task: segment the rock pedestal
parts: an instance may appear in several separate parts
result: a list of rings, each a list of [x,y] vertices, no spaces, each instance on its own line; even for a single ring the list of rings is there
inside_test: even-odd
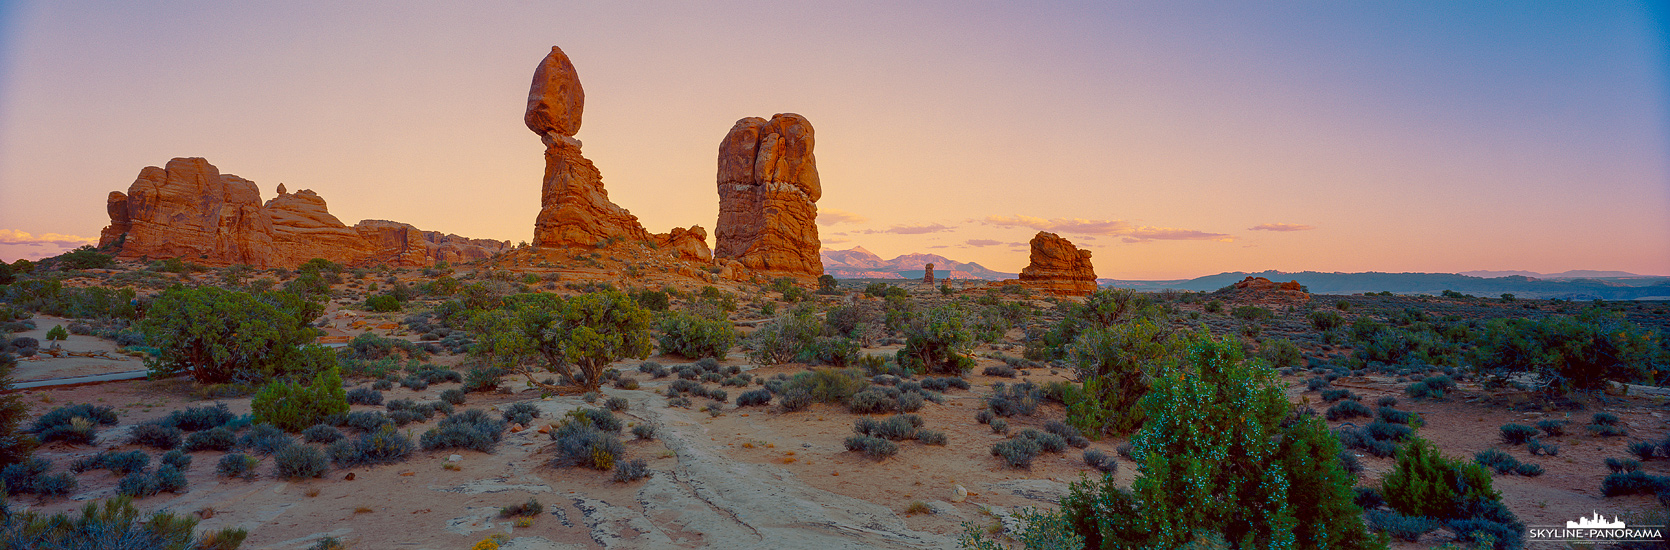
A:
[[[1096,277],[1091,261],[1091,251],[1079,249],[1069,241],[1053,233],[1041,231],[1030,240],[1030,263],[1020,274],[1021,285],[1057,295],[1074,296],[1087,296],[1097,289]]]
[[[719,147],[717,178],[720,210],[715,232],[715,258],[735,260],[746,268],[773,276],[788,276],[805,279],[817,277],[823,273],[816,223],[816,201],[821,198],[821,186],[813,153],[815,131],[804,117],[791,113],[774,115],[770,120],[754,117],[740,119],[728,133]]]

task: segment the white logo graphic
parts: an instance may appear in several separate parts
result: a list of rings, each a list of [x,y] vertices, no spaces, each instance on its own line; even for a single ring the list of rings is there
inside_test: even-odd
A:
[[[1619,518],[1615,517],[1613,521],[1609,521],[1603,516],[1595,512],[1592,517],[1581,518],[1577,521],[1570,521],[1566,522],[1566,529],[1624,529],[1627,525]]]

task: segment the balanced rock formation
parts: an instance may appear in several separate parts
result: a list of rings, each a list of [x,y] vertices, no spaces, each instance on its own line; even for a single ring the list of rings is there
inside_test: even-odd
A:
[[[935,281],[935,264],[931,263],[926,263],[924,269],[924,274],[922,282],[929,284],[933,284]]]
[[[770,120],[754,117],[738,120],[719,147],[717,182],[720,208],[716,231],[715,258],[735,260],[747,268],[773,276],[813,278],[823,274],[816,220],[816,201],[821,198],[821,186],[813,153],[814,129],[804,117],[791,113],[774,115]]]
[[[1097,290],[1096,276],[1091,261],[1091,252],[1077,248],[1072,242],[1053,233],[1041,231],[1030,240],[1029,265],[1020,272],[1020,284],[1052,294],[1070,296],[1088,296]]]
[[[524,121],[530,130],[540,135],[546,147],[546,166],[541,197],[542,208],[535,223],[534,245],[544,247],[594,246],[603,241],[622,238],[638,241],[652,241],[651,236],[630,212],[610,201],[596,166],[581,154],[581,143],[572,137],[580,130],[584,93],[573,64],[560,48],[555,46],[536,69],[530,90]]]
[[[442,260],[480,259],[508,249],[510,243],[420,232],[410,225],[368,221],[350,228],[328,212],[325,201],[309,189],[288,194],[281,183],[278,196],[263,204],[254,182],[221,172],[203,158],[174,158],[165,168],[145,167],[126,193],[112,192],[107,199],[107,210],[112,223],[101,231],[100,248],[115,250],[120,259],[177,257],[211,265],[246,264],[262,268],[295,266],[317,257],[354,265],[424,266]],[[410,238],[387,239],[385,224],[402,226],[418,236],[416,247]]]

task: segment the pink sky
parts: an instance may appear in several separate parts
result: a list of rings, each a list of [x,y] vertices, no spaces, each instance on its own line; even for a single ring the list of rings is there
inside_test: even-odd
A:
[[[714,222],[716,146],[737,118],[795,111],[816,127],[825,247],[863,246],[885,257],[920,251],[1016,272],[1027,262],[1024,244],[1039,228],[1053,230],[1094,252],[1098,276],[1131,279],[1185,278],[1235,270],[1420,271],[1601,269],[1670,276],[1670,95],[1665,16],[1637,3],[1454,8],[1440,2],[1385,6],[1345,3],[1061,3],[1046,7],[1005,3],[491,2],[442,7],[394,2],[159,2],[138,6],[72,0],[11,3],[0,15],[0,260],[55,254],[105,226],[104,196],[129,185],[142,167],[194,155],[257,183],[269,198],[277,185],[317,191],[341,220],[390,219],[469,237],[529,240],[538,206],[543,146],[520,122],[532,70],[554,43],[570,54],[585,86],[584,153],[601,168],[610,196],[653,231]]]

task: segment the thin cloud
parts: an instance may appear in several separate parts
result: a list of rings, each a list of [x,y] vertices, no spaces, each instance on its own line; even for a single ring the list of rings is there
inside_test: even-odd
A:
[[[935,223],[933,224],[900,224],[886,229],[876,230],[874,229],[855,231],[856,233],[871,234],[887,233],[888,234],[902,234],[909,235],[924,234],[948,231],[956,228],[952,226],[946,226],[942,224]]]
[[[860,223],[868,220],[868,218],[854,213],[838,209],[830,208],[819,208],[817,215],[817,223],[821,225],[829,225],[841,223]]]
[[[1015,243],[1005,243],[1007,242],[988,239],[970,239],[965,242],[966,245],[977,247],[982,247],[1006,244],[1017,244]]]
[[[1313,230],[1315,227],[1310,225],[1300,224],[1276,223],[1265,223],[1249,228],[1249,230],[1260,231],[1282,231],[1280,232]]]
[[[35,235],[22,231],[7,229],[0,229],[0,244],[43,246],[48,244],[63,247],[74,247],[84,245],[97,244],[97,239],[77,236],[49,233]]]
[[[1146,226],[1138,226],[1122,220],[1095,220],[1075,218],[1056,218],[1048,219],[1026,216],[994,216],[985,217],[983,223],[1004,227],[1022,227],[1051,232],[1090,236],[1121,236],[1125,242],[1145,242],[1153,240],[1206,240],[1232,243],[1234,239],[1231,235],[1186,229]]]
[[[837,238],[824,238],[820,240],[824,244],[838,244],[851,242],[851,239]]]

